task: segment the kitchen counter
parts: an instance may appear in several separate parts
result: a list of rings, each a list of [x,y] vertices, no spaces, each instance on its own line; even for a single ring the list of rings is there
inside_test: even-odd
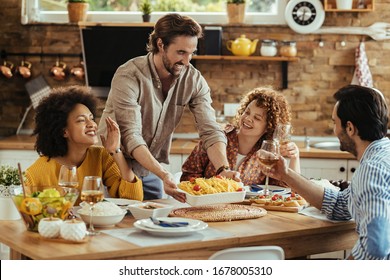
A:
[[[300,150],[300,154],[301,158],[312,158],[335,159],[354,159],[354,156],[347,152],[338,151],[334,150],[325,150],[313,148],[308,149],[304,148],[304,144],[301,140],[296,142]],[[35,138],[34,136],[24,135],[15,135],[0,140],[0,150],[34,150]],[[193,139],[175,139],[172,143],[171,150],[171,154],[190,154],[193,149],[197,144],[199,140]]]
[[[325,150],[313,148],[305,149],[303,141],[295,141],[300,150],[300,158],[312,158],[335,159],[355,159],[355,157],[349,153],[335,150]],[[177,139],[173,141],[171,148],[171,154],[190,154],[193,149],[197,144],[199,140],[181,139]]]

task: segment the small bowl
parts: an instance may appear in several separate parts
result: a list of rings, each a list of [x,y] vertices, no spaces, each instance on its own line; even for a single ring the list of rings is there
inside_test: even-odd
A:
[[[123,209],[123,213],[115,215],[105,216],[93,216],[92,218],[92,222],[95,227],[108,227],[113,226],[121,222],[128,211],[124,210]],[[77,213],[86,224],[89,224],[90,220],[90,216],[89,215],[80,213],[80,210],[78,210]]]
[[[94,226],[100,227],[104,227],[113,226],[117,224],[122,221],[127,212],[127,210],[121,208],[115,204],[111,202],[107,201],[102,201],[95,204],[93,214],[92,222]],[[77,211],[77,213],[86,224],[89,224],[90,220],[90,205],[83,201],[80,205],[82,208]]]
[[[129,205],[127,209],[129,210],[134,217],[136,220],[145,219],[152,217],[167,217],[171,211],[173,207],[172,205],[163,204],[151,202],[144,202],[146,203],[142,203]]]

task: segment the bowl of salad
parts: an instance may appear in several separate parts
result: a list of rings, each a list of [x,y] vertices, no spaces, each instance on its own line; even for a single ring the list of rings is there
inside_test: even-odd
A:
[[[38,224],[41,219],[51,217],[66,220],[68,217],[72,208],[78,197],[79,193],[78,189],[66,187],[51,186],[49,187],[31,187],[25,186],[23,191],[23,186],[16,186],[11,189],[12,199],[26,225],[27,229],[31,231],[38,231]]]

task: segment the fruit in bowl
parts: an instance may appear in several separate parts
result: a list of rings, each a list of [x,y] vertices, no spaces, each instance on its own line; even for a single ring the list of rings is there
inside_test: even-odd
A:
[[[11,195],[15,205],[22,217],[29,231],[38,231],[38,225],[40,220],[48,217],[59,218],[63,220],[67,219],[69,213],[78,197],[79,193],[78,189],[65,187],[25,187],[25,193],[24,195],[22,186],[17,186],[11,189]]]

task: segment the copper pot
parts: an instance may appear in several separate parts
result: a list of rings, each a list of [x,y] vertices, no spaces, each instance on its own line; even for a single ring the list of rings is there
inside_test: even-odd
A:
[[[58,61],[57,61],[55,65],[50,69],[50,73],[55,80],[57,80],[61,81],[65,79],[67,75],[67,66],[64,62]]]
[[[27,79],[31,77],[31,68],[32,64],[30,62],[26,61],[23,60],[19,66],[18,65],[17,71],[23,78]]]
[[[4,61],[3,65],[0,66],[0,70],[3,75],[7,78],[11,78],[13,75],[12,71],[14,67],[14,64],[8,61]]]

